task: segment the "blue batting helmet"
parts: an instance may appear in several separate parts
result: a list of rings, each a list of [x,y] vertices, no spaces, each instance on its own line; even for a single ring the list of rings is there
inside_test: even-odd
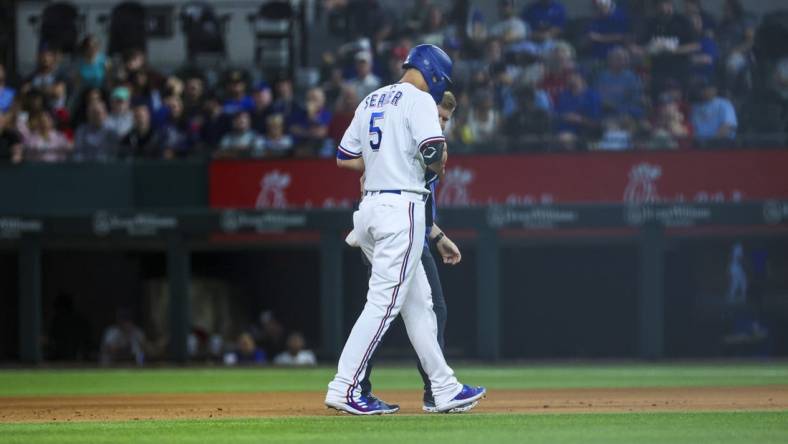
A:
[[[429,92],[437,103],[441,102],[444,93],[448,88],[451,83],[452,61],[448,55],[441,49],[435,45],[427,44],[423,44],[413,47],[410,51],[403,65],[403,68],[412,68],[418,70],[424,78],[427,84]]]

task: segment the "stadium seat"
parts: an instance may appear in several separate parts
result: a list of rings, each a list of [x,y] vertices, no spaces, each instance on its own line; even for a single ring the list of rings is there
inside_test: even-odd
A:
[[[186,41],[186,49],[189,60],[194,60],[198,57],[203,56],[217,57],[222,60],[226,57],[226,48],[225,39],[226,25],[232,14],[218,15],[212,5],[206,2],[196,1],[183,5],[180,13],[181,29]]]
[[[109,19],[109,45],[108,54],[113,55],[120,54],[129,49],[134,49],[147,50],[147,31],[146,11],[144,6],[138,2],[128,1],[119,4],[113,8],[109,18],[100,15],[99,22],[106,23]]]
[[[30,24],[35,27],[37,26],[40,37],[40,42],[45,42],[51,47],[65,53],[72,54],[76,49],[81,31],[84,30],[84,22],[85,18],[73,4],[69,2],[55,2],[45,7],[40,16],[32,16],[28,19]]]
[[[292,78],[294,69],[295,48],[295,27],[296,15],[290,3],[286,1],[271,1],[263,4],[255,14],[249,14],[248,19],[255,41],[255,61],[258,65],[277,72],[287,71]]]

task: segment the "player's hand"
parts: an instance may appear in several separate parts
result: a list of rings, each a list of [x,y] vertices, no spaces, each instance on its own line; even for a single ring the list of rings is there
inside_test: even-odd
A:
[[[448,238],[449,237],[444,236],[436,245],[437,249],[439,253],[443,259],[444,264],[455,265],[461,262],[462,257],[460,251],[455,243]]]

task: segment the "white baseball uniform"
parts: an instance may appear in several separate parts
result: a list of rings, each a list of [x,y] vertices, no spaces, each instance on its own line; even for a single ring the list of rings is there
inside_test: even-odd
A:
[[[444,141],[433,97],[409,83],[398,83],[378,89],[366,97],[356,110],[355,115],[338,148],[345,157],[356,158],[363,156],[366,174],[364,199],[353,216],[354,232],[360,246],[372,265],[367,301],[348,338],[339,360],[337,374],[330,384],[326,397],[327,402],[356,402],[360,393],[359,383],[366,371],[368,362],[395,317],[401,312],[411,342],[431,382],[436,405],[444,404],[460,393],[462,387],[447,364],[437,341],[437,324],[432,305],[431,291],[420,259],[424,244],[425,220],[424,200],[428,192],[425,188],[425,168],[419,148],[428,142]]]

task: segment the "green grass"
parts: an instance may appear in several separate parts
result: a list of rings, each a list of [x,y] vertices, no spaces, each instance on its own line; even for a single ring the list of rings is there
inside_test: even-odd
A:
[[[333,366],[310,369],[141,369],[117,370],[0,370],[0,396],[108,394],[176,393],[295,391],[323,391],[335,372]],[[485,385],[494,389],[657,387],[750,386],[788,384],[788,363],[765,364],[676,365],[663,364],[605,365],[538,365],[495,367],[456,367],[460,379],[468,383]],[[415,367],[380,367],[372,374],[376,389],[415,389],[421,385]]]
[[[788,411],[773,412],[570,414],[519,415],[513,414],[425,415],[398,415],[374,418],[357,418],[348,416],[164,421],[86,422],[59,422],[39,424],[0,424],[0,443],[145,443],[149,442],[184,443],[308,442],[312,443],[424,443],[431,442],[455,444],[479,442],[486,444],[509,443],[638,443],[788,443]],[[290,391],[323,391],[335,371],[333,367],[310,369],[236,369],[216,368],[96,370],[0,370],[0,404],[3,396]],[[788,385],[788,363],[752,363],[748,364],[711,364],[532,365],[495,367],[463,366],[455,368],[462,380],[496,389],[732,386]],[[420,385],[416,370],[410,367],[382,367],[376,370],[374,380],[378,389],[417,389]]]
[[[319,417],[236,420],[192,421],[152,421],[97,423],[27,424],[0,425],[0,443],[150,443],[154,442],[179,443],[226,443],[230,444],[272,442],[281,443],[301,442],[320,443],[469,443],[542,443],[561,444],[566,443],[603,444],[698,443],[788,443],[788,412],[722,413],[596,414],[568,415],[491,415],[397,416],[372,418],[340,417]]]

